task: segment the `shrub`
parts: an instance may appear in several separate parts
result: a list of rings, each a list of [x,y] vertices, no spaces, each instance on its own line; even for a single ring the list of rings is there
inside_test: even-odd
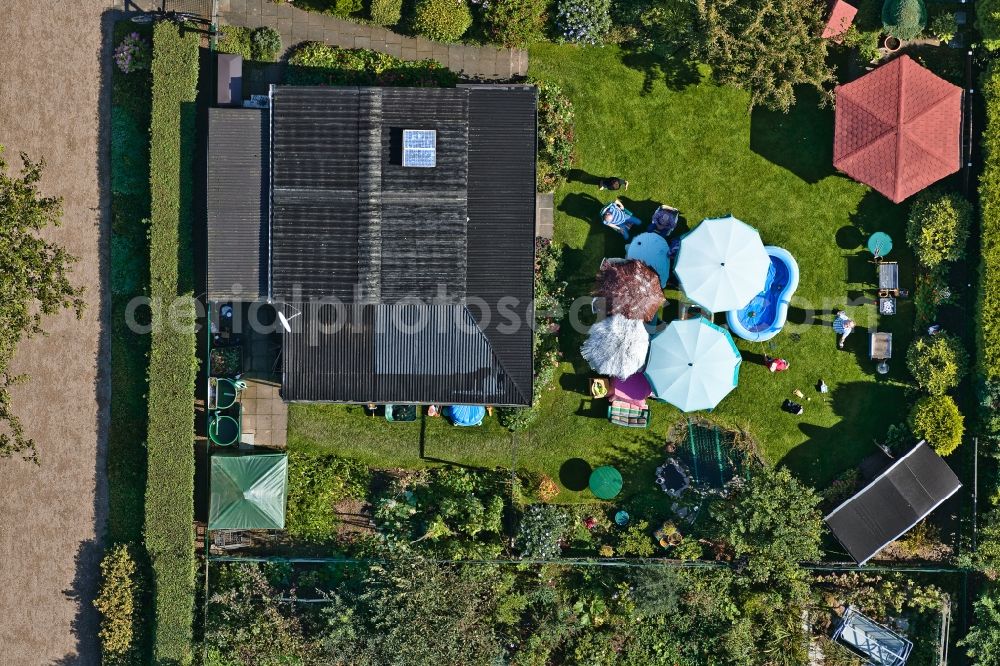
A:
[[[134,657],[139,587],[136,581],[137,567],[126,544],[118,544],[109,550],[100,563],[101,581],[99,593],[93,603],[101,616],[99,635],[101,641],[102,663],[108,666],[131,663]]]
[[[286,83],[297,85],[334,85],[427,87],[454,86],[458,76],[434,60],[405,61],[383,53],[362,49],[342,49],[317,42],[309,42],[298,47],[290,57]]]
[[[252,59],[271,62],[276,61],[282,47],[281,37],[277,30],[268,26],[264,26],[256,29],[250,34],[250,43]]]
[[[251,30],[248,28],[223,24],[219,26],[219,36],[216,43],[216,50],[221,53],[226,53],[240,55],[246,60],[252,60]]]
[[[510,47],[523,47],[542,38],[546,18],[547,0],[492,0],[483,8],[483,16],[486,26],[486,30],[491,42]]]
[[[924,337],[917,340],[911,345],[907,353],[907,366],[921,388],[933,395],[940,395],[957,386],[968,370],[968,355],[957,337],[947,334],[940,334],[932,337]]]
[[[649,525],[648,521],[640,520],[630,526],[622,532],[616,550],[620,556],[627,556],[631,555],[639,557],[648,557],[653,555],[655,551],[655,547],[653,539],[649,530]]]
[[[958,30],[958,26],[955,13],[951,12],[942,12],[934,16],[930,21],[928,27],[930,33],[942,42],[950,42],[954,37]]]
[[[114,60],[121,72],[128,74],[136,71],[150,69],[151,48],[149,42],[141,37],[138,32],[133,32],[124,38],[116,48],[114,52]]]
[[[951,396],[942,396],[926,396],[917,401],[910,413],[908,423],[915,436],[926,441],[939,455],[946,456],[953,452],[961,443],[964,427],[963,418]]]
[[[573,163],[575,142],[575,114],[572,102],[557,85],[543,82],[534,82],[538,89],[537,127],[537,147],[538,151],[537,164],[537,188],[539,192],[551,191],[563,184]]]
[[[334,538],[338,523],[334,504],[346,499],[363,499],[366,495],[370,481],[369,470],[361,463],[332,456],[317,456],[293,451],[289,456],[289,473],[286,529],[291,536],[306,540],[323,541]]]
[[[940,188],[932,188],[919,194],[915,200],[911,209],[907,229],[907,240],[920,262],[928,268],[935,268],[945,261],[956,261],[963,256],[968,238],[972,215],[972,205],[957,193],[946,191]]]
[[[572,522],[570,513],[562,506],[547,504],[536,504],[529,507],[522,518],[517,532],[516,545],[524,559],[545,559],[558,557],[561,552],[561,544],[569,532]]]
[[[193,494],[194,477],[192,405],[195,397],[196,349],[192,292],[193,274],[191,243],[194,162],[195,106],[199,68],[199,35],[189,31],[182,34],[172,22],[159,22],[153,31],[152,102],[150,133],[150,295],[154,301],[173,306],[155,314],[150,339],[148,400],[147,481],[145,508],[145,543],[152,564],[155,620],[154,661],[186,663],[190,661],[194,596]],[[185,310],[184,317],[167,316],[170,311]]]
[[[700,542],[696,539],[691,537],[685,536],[680,543],[673,547],[673,556],[677,559],[684,561],[694,561],[700,559],[704,553]]]
[[[990,50],[995,50],[1000,49],[1000,0],[977,0],[976,5],[976,15],[977,19],[976,26],[981,34],[983,45]]]
[[[472,23],[472,16],[470,8],[466,0],[417,0],[412,28],[419,34],[433,40],[448,42],[457,41],[468,30]]]
[[[400,21],[402,8],[402,0],[371,0],[370,9],[370,19],[377,24],[387,26],[394,26]]]
[[[513,432],[524,430],[537,419],[539,413],[537,407],[533,406],[531,407],[504,407],[498,408],[497,413],[498,422],[505,428]]]
[[[601,45],[611,29],[610,0],[557,0],[555,23],[559,41],[593,45]]]
[[[856,25],[852,25],[843,36],[843,42],[847,47],[857,48],[860,56],[863,62],[873,62],[881,57],[879,40],[880,36],[880,31],[862,31]]]
[[[883,27],[886,33],[902,40],[914,39],[922,32],[927,22],[927,11],[923,0],[886,0],[882,13]]]

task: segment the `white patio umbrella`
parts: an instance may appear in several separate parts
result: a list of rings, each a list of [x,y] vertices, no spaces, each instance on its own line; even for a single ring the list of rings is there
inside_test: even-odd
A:
[[[732,216],[703,220],[695,229],[682,238],[675,270],[686,296],[711,312],[723,312],[743,308],[764,288],[770,262],[758,232],[753,228]]]
[[[645,362],[649,346],[649,336],[642,321],[629,319],[621,315],[612,315],[592,325],[588,338],[581,347],[581,354],[596,373],[624,379],[638,372]]]
[[[654,336],[650,343],[649,357],[646,365],[645,374],[655,397],[666,401],[686,412],[713,408],[737,386],[741,357],[729,332],[701,317],[673,321],[664,331]]]

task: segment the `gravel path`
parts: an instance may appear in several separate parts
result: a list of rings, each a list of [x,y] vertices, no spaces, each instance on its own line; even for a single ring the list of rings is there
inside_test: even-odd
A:
[[[106,321],[107,238],[110,222],[107,193],[107,119],[103,69],[110,61],[102,58],[102,16],[109,0],[35,1],[0,0],[0,135],[9,161],[18,166],[20,150],[48,162],[42,184],[43,192],[64,197],[63,225],[50,234],[80,259],[74,271],[74,283],[85,286],[88,308],[81,322],[68,311],[45,320],[48,336],[27,341],[20,349],[13,368],[32,377],[26,385],[14,389],[15,408],[38,445],[40,467],[19,460],[0,460],[0,649],[0,666],[47,664],[99,665],[96,619],[91,603],[98,579],[101,538],[107,513],[105,459],[109,389],[109,361]]]

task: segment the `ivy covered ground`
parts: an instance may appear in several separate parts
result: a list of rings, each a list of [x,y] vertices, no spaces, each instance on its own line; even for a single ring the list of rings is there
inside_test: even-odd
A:
[[[615,47],[593,48],[542,44],[531,49],[532,77],[559,85],[575,104],[577,150],[569,181],[556,192],[555,242],[564,246],[564,277],[569,298],[588,293],[601,257],[623,255],[623,240],[596,223],[597,211],[612,198],[597,188],[596,178],[618,174],[631,182],[621,199],[645,220],[660,202],[678,206],[689,226],[708,216],[733,214],[758,228],[765,243],[786,247],[797,259],[801,274],[788,325],[771,346],[739,342],[744,358],[739,387],[709,416],[723,424],[747,429],[760,443],[767,462],[787,464],[798,476],[821,487],[874,451],[872,441],[883,437],[889,425],[905,420],[907,374],[902,354],[911,340],[913,313],[910,301],[902,301],[899,315],[878,321],[879,330],[892,330],[898,355],[887,378],[877,376],[867,354],[868,328],[876,324],[873,305],[851,305],[870,295],[876,272],[861,244],[872,231],[884,230],[898,240],[892,257],[901,263],[902,284],[911,282],[912,258],[905,246],[903,232],[907,209],[834,172],[832,165],[832,110],[818,108],[817,98],[806,93],[788,115],[757,110],[748,114],[746,93],[700,81],[698,71],[665,71]],[[583,337],[564,325],[559,335],[565,359],[552,388],[543,394],[540,416],[528,430],[518,434],[513,452],[510,435],[492,419],[479,429],[455,429],[436,418],[413,424],[392,424],[366,417],[361,408],[330,406],[291,406],[289,445],[354,457],[380,467],[413,467],[445,461],[478,466],[518,466],[545,472],[556,480],[565,461],[580,457],[594,466],[611,462],[623,469],[627,494],[645,490],[663,456],[662,446],[669,427],[684,416],[666,404],[655,404],[649,430],[631,430],[611,426],[604,416],[605,403],[586,396],[589,371],[578,352]],[[837,350],[830,322],[835,311],[846,307],[859,325],[844,351]],[[798,388],[809,399],[800,418],[779,411],[779,405]],[[760,362],[763,353],[782,356],[792,363],[789,371],[773,376]],[[563,490],[557,501],[590,500],[590,493]],[[813,387],[822,377],[831,392],[822,396]],[[676,312],[676,301],[669,302],[665,311]]]

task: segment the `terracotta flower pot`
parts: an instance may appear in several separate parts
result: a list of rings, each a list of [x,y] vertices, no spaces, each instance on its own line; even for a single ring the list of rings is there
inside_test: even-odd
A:
[[[886,36],[883,43],[884,48],[891,53],[897,51],[901,48],[902,44],[901,39],[891,36]]]

